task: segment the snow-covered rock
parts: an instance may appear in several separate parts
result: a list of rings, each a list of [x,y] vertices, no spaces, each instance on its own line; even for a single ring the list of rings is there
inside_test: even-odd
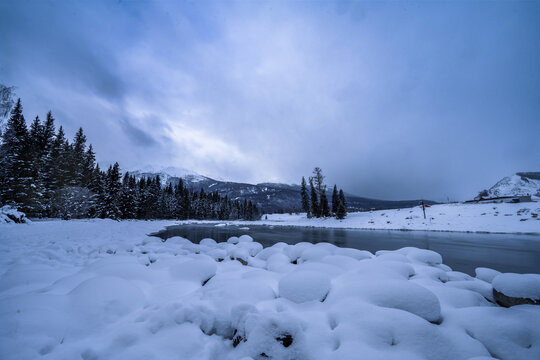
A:
[[[282,278],[279,283],[279,295],[284,298],[297,303],[302,303],[310,301],[321,301],[326,298],[331,286],[330,278],[324,272],[307,271],[293,271]]]
[[[492,283],[495,299],[504,306],[511,306],[521,304],[536,304],[540,305],[540,274],[526,274],[505,273],[495,276]]]

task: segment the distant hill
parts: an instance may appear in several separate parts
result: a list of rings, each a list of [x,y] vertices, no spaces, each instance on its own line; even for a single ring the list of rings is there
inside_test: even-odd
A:
[[[160,169],[147,167],[128,172],[137,178],[146,177],[154,178],[158,174],[164,186],[171,182],[175,186],[182,177],[185,186],[197,191],[202,188],[206,192],[218,191],[221,196],[227,195],[231,199],[246,199],[255,203],[264,212],[293,212],[300,211],[300,186],[280,183],[266,183],[252,184],[232,182],[213,179],[185,169],[171,167]],[[349,210],[404,208],[418,205],[421,200],[408,200],[394,201],[365,198],[345,193],[347,203]],[[331,200],[331,189],[327,190],[329,202]],[[426,204],[434,204],[434,201],[425,201]]]
[[[505,177],[498,182],[488,190],[488,196],[491,197],[528,195],[540,197],[540,172],[519,172],[513,175]]]

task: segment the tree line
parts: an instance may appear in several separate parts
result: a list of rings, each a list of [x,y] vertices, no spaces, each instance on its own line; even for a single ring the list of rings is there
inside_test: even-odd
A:
[[[302,210],[306,213],[308,218],[317,217],[317,218],[334,216],[338,219],[343,219],[347,215],[345,198],[342,188],[338,192],[336,184],[334,185],[331,202],[333,207],[329,207],[328,199],[326,193],[326,186],[324,183],[324,178],[321,168],[317,167],[313,171],[313,176],[309,177],[309,183],[310,191],[308,195],[307,183],[304,176],[302,177],[301,188],[301,200]]]
[[[232,200],[215,192],[206,193],[202,188],[198,192],[186,187],[181,178],[177,184],[162,184],[159,176],[137,178],[127,172],[122,174],[118,163],[109,166],[107,170],[101,170],[97,163],[92,145],[87,146],[83,129],[79,128],[72,142],[67,139],[62,126],[55,130],[55,120],[50,111],[43,123],[37,115],[28,129],[24,116],[20,98],[12,109],[4,131],[0,136],[0,204],[13,206],[26,213],[28,217],[77,218],[147,219],[205,219],[234,220],[238,219],[253,220],[260,218],[259,208],[250,201]]]

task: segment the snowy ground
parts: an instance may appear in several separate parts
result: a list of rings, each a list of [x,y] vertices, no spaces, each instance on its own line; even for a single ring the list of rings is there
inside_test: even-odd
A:
[[[468,232],[523,233],[540,234],[540,203],[536,202],[512,204],[508,203],[486,204],[448,204],[434,205],[426,209],[426,219],[424,219],[421,207],[412,208],[349,213],[344,220],[338,220],[334,218],[320,219],[307,219],[305,214],[292,215],[286,214],[276,214],[264,215],[260,221],[251,222],[237,221],[231,223],[243,225],[308,226],[315,227],[372,229],[403,230],[463,231]],[[190,223],[195,221],[184,221]]]
[[[479,269],[477,278],[453,271],[441,263],[441,258],[436,252],[411,248],[374,254],[359,250],[339,248],[327,243],[287,245],[282,242],[266,249],[246,236],[218,244],[208,239],[197,245],[180,238],[171,238],[165,243],[144,234],[158,230],[171,222],[53,221],[0,225],[0,359],[297,359],[415,359],[505,359],[540,359],[540,306],[526,305],[503,308],[493,304],[491,281],[497,282],[500,290],[508,289],[515,296],[540,297],[540,276],[502,275],[488,269]]]

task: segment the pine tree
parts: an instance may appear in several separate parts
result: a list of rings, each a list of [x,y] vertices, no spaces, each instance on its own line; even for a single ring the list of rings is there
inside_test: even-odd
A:
[[[335,214],[337,213],[338,203],[339,205],[339,199],[337,187],[335,184],[333,189],[332,196],[332,200],[331,198],[332,204],[332,213]]]
[[[301,188],[301,198],[302,210],[306,213],[308,218],[312,217],[310,206],[310,202],[308,193],[307,188],[306,182],[304,177],[302,177]]]
[[[340,189],[339,193],[339,197],[338,206],[336,213],[336,218],[339,219],[344,219],[347,214],[346,207],[346,203],[343,191]]]
[[[313,180],[311,177],[309,183],[310,183],[311,197],[311,208],[313,216],[318,217],[322,216],[321,215],[318,199],[317,192],[313,184]]]

